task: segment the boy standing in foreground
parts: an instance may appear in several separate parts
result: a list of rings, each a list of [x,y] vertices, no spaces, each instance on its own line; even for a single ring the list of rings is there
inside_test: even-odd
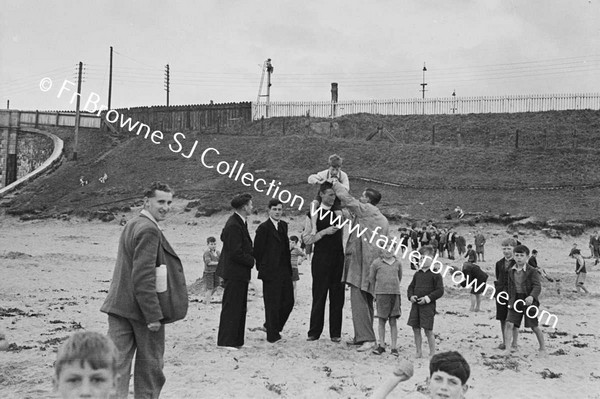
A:
[[[508,238],[503,240],[501,244],[502,248],[503,258],[496,263],[495,272],[496,281],[494,283],[496,295],[495,299],[496,305],[496,320],[500,321],[502,337],[502,343],[497,347],[502,350],[506,349],[506,337],[505,333],[506,329],[506,319],[508,312],[508,303],[499,301],[498,294],[502,292],[508,292],[508,270],[514,265],[513,252],[513,248],[517,245],[515,240],[511,238]],[[513,340],[516,344],[517,338],[516,334]],[[517,334],[518,330],[514,333]]]
[[[112,341],[104,335],[94,332],[76,332],[60,347],[54,367],[55,371],[53,383],[55,389],[63,399],[78,398],[85,398],[106,399],[116,392],[116,386],[118,378],[117,371],[117,364],[118,352]]]
[[[373,261],[370,267],[369,282],[374,288],[374,292],[376,297],[377,315],[379,322],[378,328],[379,344],[373,351],[374,354],[380,355],[385,352],[385,329],[386,321],[389,319],[391,343],[391,354],[395,356],[399,356],[397,348],[397,320],[401,315],[401,301],[400,282],[402,278],[402,268],[400,262],[395,258],[393,245],[388,249],[381,249],[381,256]]]
[[[430,246],[424,246],[419,249],[420,259],[420,264],[419,268],[415,273],[407,291],[408,297],[412,304],[411,310],[407,324],[413,328],[416,350],[416,358],[422,357],[422,342],[421,329],[423,329],[427,338],[431,357],[435,354],[435,339],[433,332],[434,317],[436,308],[436,300],[443,296],[444,289],[442,276],[438,273],[433,273],[430,269],[434,254],[434,249]]]
[[[210,304],[212,296],[215,291],[220,285],[220,278],[215,275],[220,255],[220,252],[216,250],[217,246],[216,238],[211,236],[207,238],[207,243],[208,249],[203,253],[204,266],[203,279],[205,286],[205,297],[204,304]]]
[[[463,399],[468,389],[467,382],[470,376],[470,366],[460,353],[453,351],[436,354],[431,358],[429,366],[430,375],[427,380],[429,391],[429,398]],[[394,376],[382,384],[373,394],[372,399],[384,399],[396,387],[399,382],[406,381],[412,377],[413,373],[413,365],[409,362],[405,360],[400,362],[397,368],[394,372]]]
[[[529,248],[523,245],[519,245],[514,248],[514,258],[516,263],[509,269],[508,278],[508,295],[509,293],[508,314],[506,320],[506,325],[507,349],[518,349],[516,337],[512,346],[510,345],[512,336],[511,332],[519,328],[523,317],[525,317],[525,328],[531,328],[538,341],[540,355],[546,355],[543,334],[538,325],[537,315],[539,311],[540,304],[538,299],[541,291],[540,275],[536,269],[532,267],[527,267],[527,262],[529,255]],[[530,316],[532,309],[535,310],[535,317]]]

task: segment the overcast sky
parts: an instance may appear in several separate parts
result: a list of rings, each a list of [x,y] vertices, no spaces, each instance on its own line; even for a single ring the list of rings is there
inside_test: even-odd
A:
[[[101,96],[101,103],[107,103],[109,47],[114,46],[112,107],[165,105],[164,66],[170,64],[170,105],[216,102],[257,101],[263,61],[271,57],[274,68],[270,101],[311,100],[330,100],[330,82],[339,82],[339,101],[420,97],[424,61],[426,66],[427,97],[464,96],[542,93],[600,92],[600,0],[378,0],[366,1],[288,0],[112,1],[3,1],[0,17],[0,107],[4,108],[8,98],[12,109],[75,109],[67,93],[57,98],[61,83],[66,79],[76,82],[76,64],[81,60],[85,65],[83,99],[93,92]],[[47,92],[41,92],[39,82],[42,77],[50,77],[55,85]]]

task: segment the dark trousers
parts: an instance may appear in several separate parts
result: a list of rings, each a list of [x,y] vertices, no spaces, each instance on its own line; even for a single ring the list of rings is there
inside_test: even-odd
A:
[[[294,293],[291,275],[286,275],[277,277],[272,280],[263,280],[263,297],[265,309],[265,325],[267,332],[267,341],[274,342],[281,338],[280,332],[282,331],[294,306]]]
[[[334,265],[315,265],[315,260],[313,256],[312,277],[313,277],[312,286],[312,304],[310,320],[310,328],[308,334],[309,337],[320,337],[324,327],[324,320],[326,300],[329,294],[329,331],[331,339],[341,337],[342,317],[342,311],[344,303],[345,287],[341,281],[342,267],[337,267]],[[330,266],[333,270],[327,271],[319,270]],[[341,264],[343,267],[343,255],[342,253]]]
[[[224,290],[222,300],[222,306],[219,324],[217,346],[223,346],[238,347],[244,345],[245,331],[245,327],[247,308],[248,281],[239,281],[224,279]]]
[[[162,370],[164,365],[163,359],[165,344],[165,328],[163,324],[158,331],[154,332],[149,330],[146,323],[109,314],[108,319],[109,328],[108,335],[114,343],[119,352],[117,368],[120,377],[117,386],[117,398],[121,399],[128,397],[132,360],[135,353],[134,380],[134,397],[138,399],[159,398],[160,392],[166,380]]]

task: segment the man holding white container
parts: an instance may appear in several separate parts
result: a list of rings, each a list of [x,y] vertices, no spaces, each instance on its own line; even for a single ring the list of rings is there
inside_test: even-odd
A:
[[[108,334],[120,351],[118,366],[120,376],[117,388],[117,398],[127,398],[133,356],[137,351],[134,371],[134,398],[158,398],[166,377],[162,372],[165,341],[165,330],[164,325],[184,318],[187,312],[188,302],[185,278],[181,261],[164,236],[158,223],[166,218],[172,204],[173,192],[168,185],[156,182],[145,193],[143,209],[138,216],[128,222],[121,234],[116,264],[107,298],[102,306],[100,311],[107,313],[109,325]]]

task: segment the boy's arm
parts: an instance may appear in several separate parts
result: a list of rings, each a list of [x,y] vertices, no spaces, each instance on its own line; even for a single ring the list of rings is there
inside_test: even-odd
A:
[[[398,261],[397,260],[398,264],[398,276],[400,283],[402,280],[402,266],[400,262]]]
[[[407,289],[407,294],[409,301],[414,295],[415,277],[414,278],[414,274],[413,277]]]
[[[323,230],[319,231],[315,234],[312,234],[312,224],[311,220],[308,216],[305,220],[304,228],[302,234],[303,241],[306,245],[310,245],[315,243],[319,241],[323,236],[335,233],[338,229],[333,226],[331,226]]]
[[[530,293],[529,292],[529,296],[533,297],[535,300],[539,300],[539,296],[541,293],[541,279],[540,281],[541,274],[536,271],[538,270],[535,270],[535,272],[530,274],[532,279],[532,289]]]
[[[362,213],[365,209],[365,204],[363,204],[355,198],[351,196],[345,186],[339,182],[335,181],[333,184],[333,188],[337,197],[341,200],[342,206],[348,208],[352,212],[356,214]]]
[[[375,281],[377,273],[377,259],[376,259],[371,263],[370,268],[369,275],[368,279],[371,286],[374,287],[375,285]]]
[[[441,275],[439,274],[434,274],[434,290],[426,297],[429,297],[430,302],[431,302],[435,301],[443,296],[444,292],[443,280]]]
[[[326,179],[328,170],[324,170],[319,172],[315,174],[311,174],[308,178],[308,183],[311,184],[319,184],[323,183]]]
[[[578,267],[575,273],[579,273],[584,266],[585,264],[585,262],[580,262],[578,258],[576,262]]]

